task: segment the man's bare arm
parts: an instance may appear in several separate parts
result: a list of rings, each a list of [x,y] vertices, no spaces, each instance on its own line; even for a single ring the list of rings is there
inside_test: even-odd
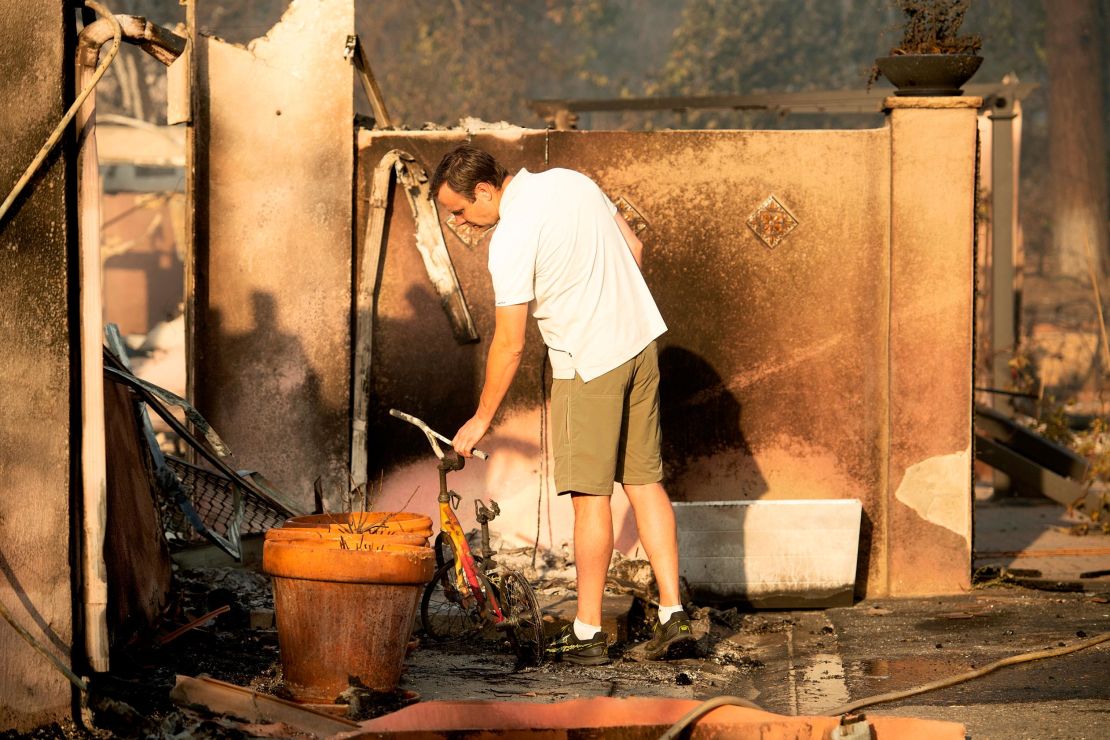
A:
[[[520,363],[525,343],[525,333],[528,314],[528,303],[495,308],[495,329],[487,358],[485,378],[477,410],[472,418],[459,429],[453,440],[453,448],[463,456],[470,457],[473,449],[485,434],[496,412],[510,387]]]
[[[623,237],[638,266],[642,269],[642,256],[643,246],[641,241],[634,233],[629,225],[622,215],[618,212],[614,216]]]

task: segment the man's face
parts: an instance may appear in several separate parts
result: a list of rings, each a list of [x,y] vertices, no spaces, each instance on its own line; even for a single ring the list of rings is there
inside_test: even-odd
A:
[[[464,226],[487,227],[495,225],[499,219],[499,192],[489,183],[480,183],[475,187],[474,200],[469,200],[455,191],[446,182],[441,187],[436,199],[450,214],[448,221],[455,226]]]

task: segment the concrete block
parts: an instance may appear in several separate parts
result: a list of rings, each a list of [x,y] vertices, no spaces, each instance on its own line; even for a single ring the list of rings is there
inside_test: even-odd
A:
[[[681,575],[686,579],[695,601],[738,601],[765,608],[783,608],[851,605],[855,582],[862,504],[856,499],[828,500],[717,501],[673,503],[678,529]]]

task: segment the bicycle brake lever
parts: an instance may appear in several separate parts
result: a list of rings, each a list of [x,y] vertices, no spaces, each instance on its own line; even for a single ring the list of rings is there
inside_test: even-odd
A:
[[[449,491],[450,503],[452,510],[457,510],[462,498],[459,494],[454,491]]]

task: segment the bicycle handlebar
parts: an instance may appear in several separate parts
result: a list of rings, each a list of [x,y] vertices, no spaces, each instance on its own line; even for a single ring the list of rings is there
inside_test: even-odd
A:
[[[452,445],[452,440],[430,428],[425,422],[411,415],[396,409],[390,409],[390,415],[417,426],[426,436],[437,458],[442,460],[444,456],[442,449],[437,442],[442,441],[448,445]],[[480,459],[485,460],[489,458],[489,454],[474,447],[472,454]]]

